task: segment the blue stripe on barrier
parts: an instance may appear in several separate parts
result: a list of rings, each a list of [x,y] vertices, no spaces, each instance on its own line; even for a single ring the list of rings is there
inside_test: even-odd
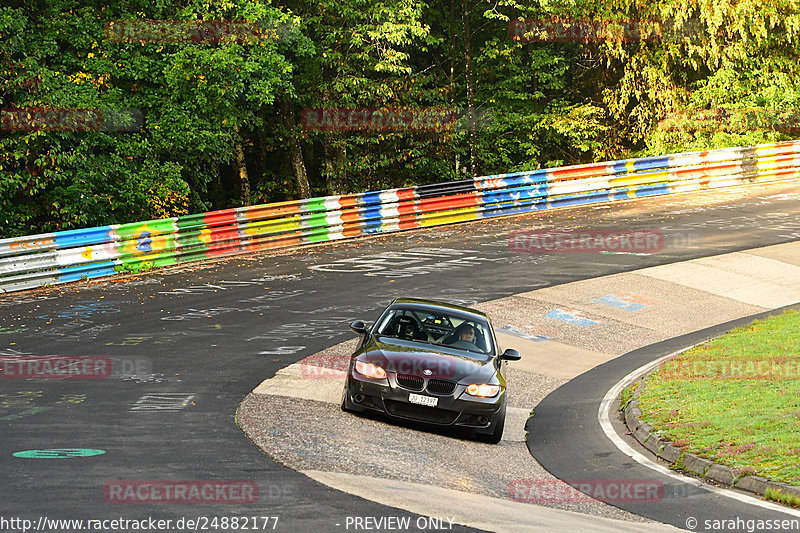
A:
[[[485,205],[490,204],[510,202],[515,202],[520,200],[520,192],[503,191],[505,192],[495,192],[482,194],[480,198],[482,201],[481,203]]]
[[[631,189],[626,187],[627,188],[616,189],[611,192],[611,196],[612,200],[621,200],[628,199]]]
[[[671,167],[671,162],[670,157],[660,156],[654,156],[640,159],[632,159],[610,162],[609,165],[614,173],[624,173],[645,171],[650,170],[654,171],[659,170],[665,170]]]
[[[642,170],[661,169],[667,169],[670,165],[670,157],[658,156],[656,157],[651,157],[634,160],[634,169],[638,171]]]
[[[381,204],[380,192],[369,192],[363,194],[359,199],[359,203],[362,205],[372,205]]]
[[[59,273],[57,277],[60,282],[66,282],[77,281],[86,278],[92,278],[116,274],[115,268],[115,262],[111,261],[105,262],[86,265],[81,265],[73,267],[60,268]]]
[[[539,184],[546,184],[548,181],[547,176],[545,172],[534,174],[524,174],[520,176],[516,176],[505,179],[509,186],[525,186]]]
[[[501,188],[524,186],[534,184],[544,184],[548,181],[546,168],[541,170],[529,171],[506,174],[499,174],[476,178],[474,184],[476,189],[484,191],[489,191]],[[486,186],[491,184],[491,189]]]
[[[488,218],[518,214],[547,209],[547,204],[546,200],[532,202],[519,205],[509,204],[505,207],[488,208],[478,214],[480,218]]]
[[[362,212],[362,216],[365,221],[369,222],[374,219],[378,219],[382,218],[381,210],[381,206],[374,206],[369,208],[365,208]]]
[[[627,173],[629,169],[628,164],[629,159],[624,161],[621,161],[610,163],[609,164],[613,173]]]
[[[375,207],[368,208],[363,211],[361,222],[362,231],[369,234],[381,232],[381,229],[383,225],[383,221],[380,206],[373,206]]]
[[[596,191],[589,194],[582,193],[578,194],[561,196],[549,199],[549,204],[552,206],[564,207],[563,206],[579,205],[604,202],[610,200],[610,194],[606,191]]]
[[[483,191],[480,196],[481,203],[485,205],[495,203],[521,201],[525,201],[529,199],[542,198],[547,196],[548,188],[546,184],[541,184],[515,188],[504,191],[500,190],[494,191]]]
[[[635,190],[636,197],[643,197],[659,195],[668,194],[669,192],[669,188],[667,184],[658,184],[656,185],[649,185],[637,187]]]
[[[85,246],[110,242],[113,240],[110,236],[111,226],[102,226],[93,228],[74,230],[61,231],[54,234],[55,242],[58,248],[66,248],[80,246]]]

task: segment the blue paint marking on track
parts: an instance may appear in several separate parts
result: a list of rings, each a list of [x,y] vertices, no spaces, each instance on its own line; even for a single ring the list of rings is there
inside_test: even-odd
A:
[[[582,317],[580,311],[568,311],[560,309],[556,309],[544,315],[545,317],[582,327],[590,327],[598,324],[601,322]]]
[[[649,306],[636,302],[634,296],[622,296],[610,294],[593,300],[595,302],[614,307],[628,311],[638,311]]]
[[[497,331],[513,336],[521,338],[535,342],[540,342],[545,341],[550,339],[545,336],[537,335],[529,333],[523,329],[515,326],[510,325],[506,325],[498,329]]]

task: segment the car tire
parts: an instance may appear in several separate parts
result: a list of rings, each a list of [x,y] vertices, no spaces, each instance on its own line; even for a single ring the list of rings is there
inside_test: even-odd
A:
[[[501,441],[504,429],[504,425],[506,412],[506,404],[505,400],[500,410],[496,416],[496,421],[492,433],[486,434],[478,434],[477,439],[483,442],[493,444],[497,444]]]

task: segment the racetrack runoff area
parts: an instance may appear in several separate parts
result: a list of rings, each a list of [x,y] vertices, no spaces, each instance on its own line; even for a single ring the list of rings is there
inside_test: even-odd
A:
[[[601,531],[640,531],[642,518],[594,501],[574,500],[535,502],[511,489],[523,481],[545,484],[556,480],[530,456],[525,445],[524,425],[532,408],[551,391],[588,370],[638,348],[729,321],[800,302],[800,241],[777,245],[680,262],[553,286],[474,305],[492,316],[500,346],[517,348],[523,359],[509,366],[509,410],[502,444],[493,446],[398,426],[341,412],[339,405],[347,360],[356,341],[342,343],[287,367],[263,383],[241,404],[238,417],[241,428],[259,447],[276,460],[334,488],[426,516],[447,516],[457,523],[488,530],[521,531],[574,529]],[[674,528],[648,523],[647,530]]]

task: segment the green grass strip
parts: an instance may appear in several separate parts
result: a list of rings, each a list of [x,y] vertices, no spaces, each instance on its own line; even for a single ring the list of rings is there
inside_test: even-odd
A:
[[[667,362],[649,378],[639,398],[642,419],[649,423],[662,435],[684,450],[751,474],[800,486],[800,311],[788,311],[780,315],[737,329],[685,352]]]
[[[793,507],[800,507],[800,498],[792,494],[788,494],[768,487],[764,496],[766,499],[775,501],[789,505]]]

